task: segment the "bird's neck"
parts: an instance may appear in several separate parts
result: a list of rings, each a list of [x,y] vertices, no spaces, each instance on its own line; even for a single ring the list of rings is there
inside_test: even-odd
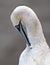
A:
[[[48,47],[48,46],[45,39],[43,32],[38,34],[34,34],[34,32],[32,35],[32,32],[28,31],[28,35],[27,33],[29,41],[32,47],[35,47],[39,45],[42,47],[44,45],[47,49]]]

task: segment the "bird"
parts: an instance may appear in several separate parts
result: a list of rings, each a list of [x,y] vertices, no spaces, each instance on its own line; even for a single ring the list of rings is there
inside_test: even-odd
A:
[[[19,58],[19,62],[18,65],[50,65],[50,49],[46,41],[43,31],[41,23],[35,12],[34,12],[32,8],[31,8],[27,6],[23,5],[21,6],[17,6],[13,11],[10,16],[11,21],[13,26],[14,26],[16,30],[18,30],[25,41],[26,47],[21,54]],[[20,42],[20,44],[21,44],[21,43]]]

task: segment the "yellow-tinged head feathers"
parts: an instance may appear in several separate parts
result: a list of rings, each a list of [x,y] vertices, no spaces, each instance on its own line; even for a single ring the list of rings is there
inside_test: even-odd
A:
[[[19,23],[20,19],[24,22],[25,20],[25,22],[28,21],[33,18],[33,19],[37,18],[37,17],[34,11],[30,8],[26,6],[19,6],[15,8],[10,17],[11,17],[11,22],[12,20],[13,25],[15,25]]]
[[[42,29],[41,25],[37,16],[34,11],[30,8],[26,6],[19,6],[15,8],[11,15],[11,20],[13,24],[13,26],[18,25],[20,20],[22,21],[20,22],[24,25],[23,26],[27,27],[25,26],[29,27],[31,27],[29,28],[33,30],[34,28],[34,31],[37,31],[38,29],[39,33]]]
[[[32,9],[26,6],[19,6],[15,8],[10,17],[11,17],[11,20],[13,24],[13,26],[16,26],[17,24],[19,30],[22,28],[23,33],[22,34],[24,33],[24,34],[26,38],[28,37],[30,41],[31,40],[31,37],[33,39],[33,37],[37,37],[38,36],[40,38],[40,37],[43,37],[44,40],[44,35],[43,35],[42,27],[40,22],[36,14],[35,13]],[[22,25],[21,28],[20,27],[19,25]],[[21,23],[19,23],[21,21]],[[18,24],[20,24],[18,25]],[[22,27],[23,27],[23,28]],[[20,29],[19,29],[20,28]],[[27,41],[28,41],[28,40]]]

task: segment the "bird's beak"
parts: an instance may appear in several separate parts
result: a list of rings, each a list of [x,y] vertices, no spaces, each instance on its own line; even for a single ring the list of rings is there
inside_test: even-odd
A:
[[[20,20],[18,25],[15,26],[22,35],[24,35],[25,38],[28,43],[29,46],[31,46],[31,45],[28,38],[26,33],[25,32],[25,31],[21,22],[21,20]],[[22,32],[23,32],[23,33],[22,34]]]

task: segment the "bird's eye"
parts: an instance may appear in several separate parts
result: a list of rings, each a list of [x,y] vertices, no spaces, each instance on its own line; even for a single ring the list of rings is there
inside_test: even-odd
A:
[[[18,29],[19,32],[20,30],[20,25],[19,24],[14,27]]]
[[[15,29],[16,27],[20,33],[20,30],[21,20],[20,20],[18,25],[15,25]]]

